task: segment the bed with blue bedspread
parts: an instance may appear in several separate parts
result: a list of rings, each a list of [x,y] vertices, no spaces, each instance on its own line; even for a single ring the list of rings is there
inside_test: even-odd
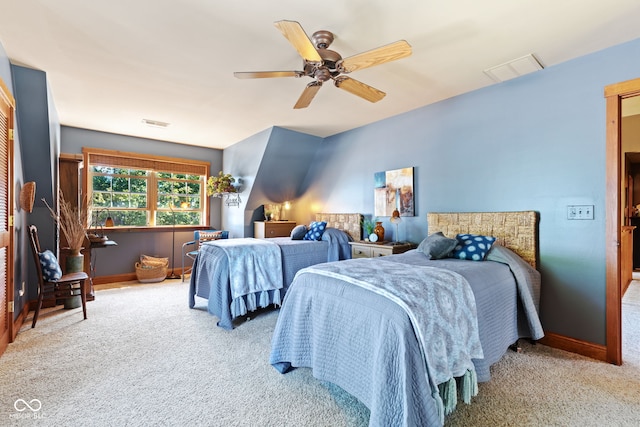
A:
[[[197,297],[206,299],[207,311],[219,318],[218,325],[225,329],[233,329],[233,320],[252,311],[272,305],[279,306],[296,273],[302,268],[321,263],[350,259],[351,254],[348,242],[360,236],[360,214],[316,214],[316,221],[324,221],[328,225],[322,236],[322,240],[293,240],[289,237],[283,237],[264,239],[244,238],[212,241],[202,245],[193,265],[190,283],[189,306],[194,309]]]
[[[477,382],[490,380],[490,369],[519,338],[540,339],[544,334],[538,316],[541,280],[535,267],[537,258],[537,214],[533,212],[475,214],[428,214],[430,232],[453,225],[446,232],[490,234],[498,238],[482,262],[452,258],[434,259],[417,250],[381,258],[361,259],[311,266],[298,272],[284,299],[272,341],[270,362],[281,374],[298,367],[311,368],[316,378],[334,383],[357,398],[371,410],[369,426],[440,426],[459,400],[469,403],[477,392]]]

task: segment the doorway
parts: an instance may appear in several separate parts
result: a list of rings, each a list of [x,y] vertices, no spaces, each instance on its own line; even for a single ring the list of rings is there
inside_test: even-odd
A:
[[[607,362],[618,365],[622,364],[622,334],[621,303],[622,298],[621,261],[621,231],[622,227],[621,196],[622,145],[621,136],[622,114],[622,99],[640,96],[640,78],[629,81],[606,86],[604,93],[606,101],[606,183],[605,201],[606,219],[605,233],[606,275],[606,336]]]

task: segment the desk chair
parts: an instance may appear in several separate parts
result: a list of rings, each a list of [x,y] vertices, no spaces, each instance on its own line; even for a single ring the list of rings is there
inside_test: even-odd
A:
[[[188,258],[195,262],[196,257],[203,242],[221,239],[228,239],[229,231],[211,229],[209,230],[198,230],[194,231],[194,240],[187,242],[182,245],[182,273],[181,278],[184,283],[185,275],[192,271],[192,266],[185,269],[185,259]]]
[[[72,286],[79,283],[84,319],[87,319],[86,304],[86,287],[85,282],[89,276],[84,272],[71,273],[63,275],[57,280],[52,280],[45,279],[40,257],[43,252],[40,247],[36,226],[32,225],[29,228],[29,239],[38,275],[39,289],[39,294],[31,328],[35,328],[41,307],[44,299],[64,300],[76,297],[78,288]]]

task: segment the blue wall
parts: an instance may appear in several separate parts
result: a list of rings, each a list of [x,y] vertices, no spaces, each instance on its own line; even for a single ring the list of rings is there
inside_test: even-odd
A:
[[[278,127],[272,127],[234,145],[224,150],[224,171],[229,173],[242,180],[241,195],[243,202],[240,207],[223,207],[225,224],[224,228],[229,230],[233,237],[253,237],[253,221],[265,219],[261,206],[268,203],[281,203],[295,200],[305,192],[305,178],[316,154],[323,141],[321,138]]]
[[[605,344],[605,111],[604,86],[640,76],[640,39],[555,66],[520,78],[485,88],[326,139],[309,175],[310,190],[297,204],[313,205],[323,211],[373,213],[373,176],[374,172],[414,166],[416,217],[402,222],[399,238],[419,242],[427,233],[426,213],[430,211],[466,211],[535,210],[540,212],[540,258],[543,281],[541,316],[546,331],[600,344]],[[595,204],[595,219],[591,221],[567,221],[567,204]],[[395,231],[385,219],[388,233]]]
[[[20,138],[20,132],[14,122],[14,156],[13,160],[14,174],[14,181],[11,188],[15,202],[14,207],[10,214],[14,215],[14,248],[13,277],[14,281],[13,285],[14,293],[14,319],[19,316],[23,308],[30,298],[29,291],[31,281],[28,273],[32,262],[29,258],[31,251],[27,238],[27,214],[24,210],[20,209],[18,203],[20,191],[24,182]],[[2,45],[0,43],[0,77],[4,82],[11,94],[15,97],[15,90],[13,87],[13,79],[11,65]],[[37,289],[37,277],[34,285]]]
[[[182,243],[193,240],[193,231],[175,231],[175,240],[171,229],[152,231],[142,231],[120,230],[116,229],[104,230],[107,235],[119,244],[116,248],[98,249],[94,251],[96,276],[108,276],[135,272],[135,264],[142,254],[164,257],[174,258],[174,263],[169,266],[180,270]],[[71,127],[61,126],[61,153],[82,154],[82,147],[98,148],[198,160],[211,162],[210,171],[217,172],[222,166],[222,150],[218,150],[115,134]],[[215,228],[221,228],[220,200],[212,200],[210,207],[210,225]]]

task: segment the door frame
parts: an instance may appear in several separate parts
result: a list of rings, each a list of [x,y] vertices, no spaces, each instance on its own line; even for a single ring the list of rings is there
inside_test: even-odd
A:
[[[621,103],[622,99],[640,95],[640,78],[605,86],[604,95],[606,99],[606,154],[605,225],[606,293],[606,342],[607,362],[618,365],[622,364],[622,324],[621,301],[622,297],[621,270],[621,252],[621,166],[622,162],[621,141]]]
[[[4,82],[0,77],[0,96],[3,104],[3,108],[8,107],[8,113],[6,127],[6,133],[1,136],[6,138],[6,153],[1,154],[6,156],[6,176],[1,176],[8,181],[0,186],[2,192],[0,196],[6,199],[5,223],[0,226],[1,240],[0,246],[6,248],[6,254],[4,262],[4,283],[0,283],[1,287],[5,288],[3,294],[5,298],[0,298],[0,303],[5,307],[0,312],[6,315],[6,325],[3,325],[4,330],[0,330],[0,355],[2,355],[9,343],[13,341],[17,332],[14,326],[14,282],[13,275],[14,251],[13,238],[14,228],[13,224],[14,214],[13,187],[14,182],[13,171],[13,163],[14,159],[13,150],[13,137],[15,110],[15,100]]]

